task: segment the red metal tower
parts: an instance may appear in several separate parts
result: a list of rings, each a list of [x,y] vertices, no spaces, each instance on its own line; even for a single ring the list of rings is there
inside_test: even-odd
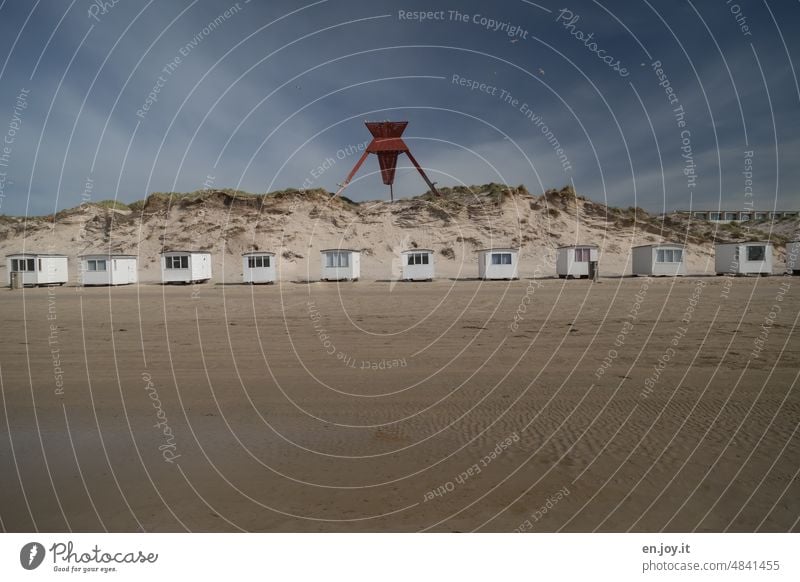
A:
[[[407,121],[394,122],[386,121],[382,122],[364,122],[373,136],[372,140],[366,149],[336,193],[337,197],[346,188],[369,154],[372,153],[377,154],[383,182],[390,187],[390,196],[393,203],[393,185],[398,157],[400,153],[405,153],[425,181],[429,188],[434,194],[439,195],[434,183],[431,182],[411,153],[407,145],[401,137],[408,123]]]

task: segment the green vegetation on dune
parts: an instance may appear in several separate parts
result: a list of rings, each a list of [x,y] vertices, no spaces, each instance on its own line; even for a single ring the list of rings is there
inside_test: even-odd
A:
[[[103,200],[96,203],[93,203],[93,205],[103,208],[107,208],[117,210],[131,210],[127,204],[120,202],[116,200]]]

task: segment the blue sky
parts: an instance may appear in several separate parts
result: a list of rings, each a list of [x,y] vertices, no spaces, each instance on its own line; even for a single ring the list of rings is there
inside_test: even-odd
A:
[[[800,103],[796,67],[800,62],[800,46],[793,29],[800,20],[800,2],[713,1],[499,2],[398,2],[342,0],[256,3],[199,0],[90,2],[0,0],[0,214],[37,215],[102,199],[137,200],[154,191],[192,191],[209,185],[260,192],[304,185],[335,190],[357,159],[353,151],[369,137],[363,120],[409,120],[405,138],[419,162],[439,185],[494,183],[525,184],[533,194],[573,182],[577,191],[595,200],[626,207],[636,204],[654,212],[682,208],[798,208]],[[345,194],[356,200],[387,198],[375,158],[368,161]],[[403,158],[395,186],[395,196],[413,196],[427,189]],[[415,11],[436,11],[423,21],[415,19]],[[674,94],[670,104],[665,78]]]

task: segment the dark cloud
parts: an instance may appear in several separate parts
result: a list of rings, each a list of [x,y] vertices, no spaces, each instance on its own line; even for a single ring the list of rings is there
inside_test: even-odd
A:
[[[364,119],[408,119],[407,141],[438,184],[525,183],[533,192],[574,182],[579,192],[611,204],[669,210],[689,206],[744,208],[744,156],[752,150],[756,206],[798,208],[797,129],[800,100],[794,63],[800,60],[791,24],[800,16],[798,3],[725,2],[695,3],[619,2],[462,2],[447,4],[347,1],[298,2],[95,2],[77,0],[73,3],[4,1],[0,7],[1,78],[0,134],[15,133],[5,158],[1,213],[40,214],[79,204],[90,179],[92,199],[138,200],[151,191],[190,191],[209,183],[256,192],[310,184],[334,191],[356,159],[351,150],[367,138]],[[386,195],[372,159],[347,193],[354,199],[382,198]],[[412,171],[400,169],[395,190],[401,196],[420,194],[426,187]],[[436,11],[422,22],[410,15],[416,11]]]

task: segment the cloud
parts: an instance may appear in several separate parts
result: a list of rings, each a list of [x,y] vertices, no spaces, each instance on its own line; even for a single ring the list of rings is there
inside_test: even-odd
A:
[[[723,9],[698,7],[715,35],[714,40],[688,7],[658,7],[661,14],[679,35],[677,41],[648,6],[630,6],[612,16],[591,2],[575,3],[582,25],[612,54],[622,55],[632,74],[625,80],[614,74],[546,12],[523,3],[489,7],[480,2],[465,2],[458,10],[469,15],[481,14],[524,27],[530,37],[517,42],[468,21],[400,22],[393,2],[321,2],[293,15],[297,3],[245,4],[206,34],[205,30],[227,7],[208,3],[157,5],[118,4],[97,22],[87,18],[84,6],[67,14],[56,32],[64,7],[37,6],[8,62],[0,95],[0,125],[9,113],[15,90],[29,82],[33,98],[14,152],[13,183],[2,211],[42,213],[77,204],[87,176],[95,180],[94,196],[133,201],[152,191],[197,189],[211,177],[215,185],[257,191],[308,184],[335,190],[357,158],[336,153],[370,138],[362,124],[365,119],[408,119],[407,135],[414,154],[440,185],[497,181],[527,184],[531,192],[560,187],[572,180],[581,193],[619,206],[640,205],[652,210],[679,208],[690,202],[681,155],[681,133],[674,112],[641,47],[662,61],[685,112],[699,175],[694,204],[739,204],[743,150],[753,149],[758,196],[769,203],[777,189],[782,205],[797,206],[798,100],[783,46],[761,12],[751,17],[765,31],[745,43]],[[357,200],[386,197],[374,160],[369,160],[347,194]],[[6,4],[0,11],[0,28],[8,48],[29,13]],[[397,174],[396,196],[416,195],[428,188],[405,164]],[[143,118],[136,114],[175,58],[181,57]],[[545,131],[526,112],[523,104],[549,129],[570,162],[566,172]],[[495,89],[468,89],[451,81],[454,73]],[[779,22],[789,22],[800,8],[781,7],[775,11]],[[53,109],[45,127],[45,117],[54,95]],[[764,68],[765,86],[755,56]],[[33,82],[28,77],[39,62]]]

